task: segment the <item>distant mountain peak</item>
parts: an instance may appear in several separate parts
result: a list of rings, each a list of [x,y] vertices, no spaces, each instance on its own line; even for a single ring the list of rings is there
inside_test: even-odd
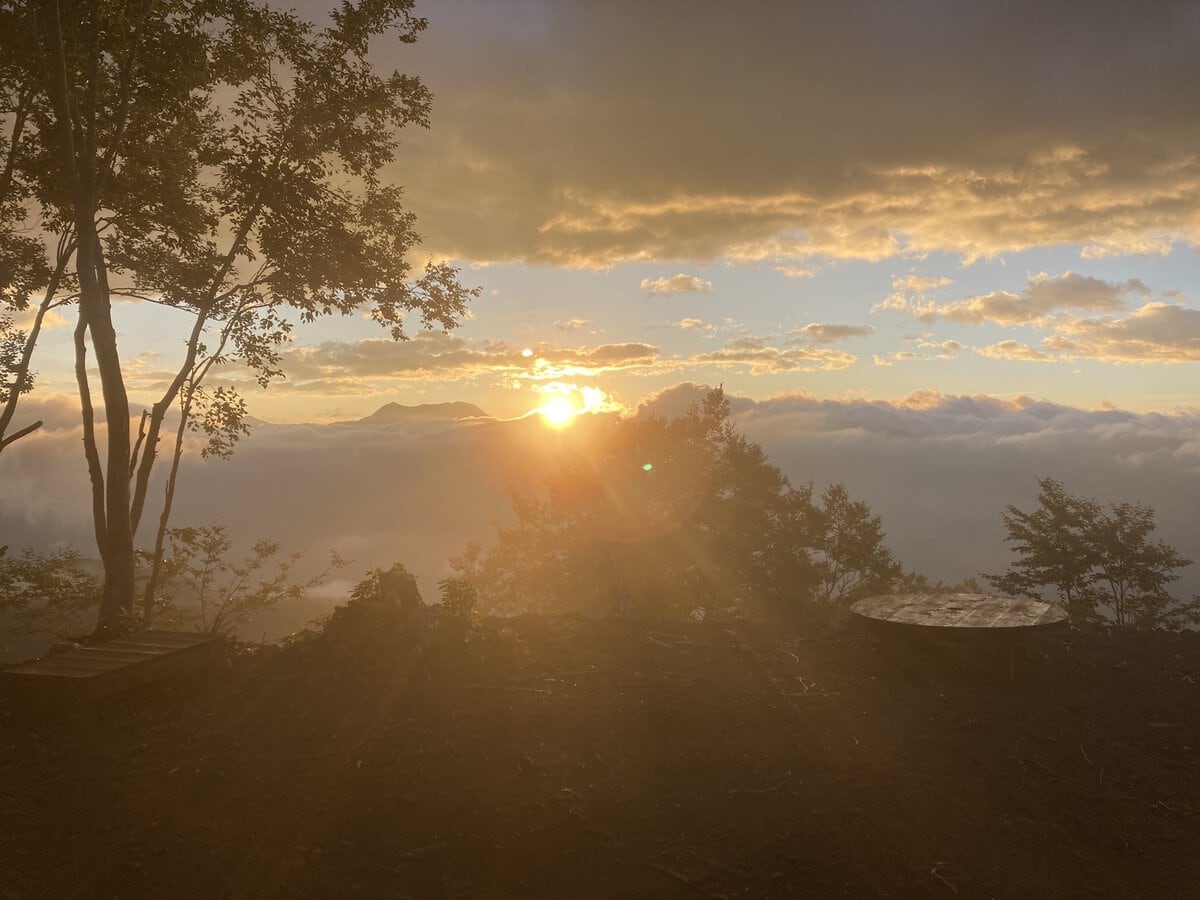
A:
[[[473,404],[462,402],[449,402],[408,406],[393,401],[384,405],[367,417],[357,420],[333,423],[341,425],[372,425],[422,421],[454,420],[472,418],[490,418],[488,414]]]

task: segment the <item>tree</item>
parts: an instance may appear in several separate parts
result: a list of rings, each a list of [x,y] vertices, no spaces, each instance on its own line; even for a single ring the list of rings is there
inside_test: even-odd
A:
[[[255,614],[272,608],[282,601],[297,601],[325,581],[330,572],[347,564],[335,552],[322,572],[299,578],[294,571],[304,555],[295,553],[280,557],[279,543],[265,538],[256,541],[242,561],[236,562],[227,559],[233,544],[224,525],[202,526],[169,529],[169,551],[164,559],[149,622],[164,614],[178,617],[182,614],[193,618],[201,631],[213,634],[230,634],[240,625],[250,621]]]
[[[74,251],[70,240],[58,242],[53,267],[47,265],[45,250],[31,219],[30,209],[35,203],[35,184],[26,172],[32,127],[31,116],[37,96],[34,48],[29,38],[29,10],[23,5],[0,1],[0,126],[0,332],[0,454],[11,444],[42,426],[39,420],[11,431],[19,399],[33,387],[32,355],[44,321],[66,276],[66,265]],[[33,296],[42,291],[42,300],[28,317]],[[14,313],[30,320],[18,328]]]
[[[970,577],[957,582],[948,583],[940,580],[931,581],[928,576],[918,572],[903,572],[892,586],[892,590],[896,593],[918,593],[941,594],[967,593],[974,594],[984,593],[976,578]]]
[[[843,484],[837,483],[828,487],[822,495],[822,505],[814,511],[818,521],[813,531],[820,582],[817,591],[818,599],[828,602],[848,602],[888,591],[901,575],[903,569],[885,545],[881,517],[872,514],[867,503],[852,500]]]
[[[1053,588],[1061,605],[1075,624],[1109,621],[1119,627],[1173,629],[1200,622],[1200,598],[1179,602],[1168,593],[1167,585],[1179,578],[1175,571],[1192,563],[1167,544],[1150,538],[1155,528],[1153,508],[1137,503],[1113,503],[1106,508],[1093,500],[1070,495],[1059,481],[1039,478],[1038,508],[1028,513],[1010,505],[1002,518],[1014,551],[1020,556],[1003,575],[983,575],[995,588],[1005,593],[1041,599],[1044,588]]]
[[[512,496],[514,523],[498,526],[495,545],[486,552],[472,544],[451,566],[475,585],[483,610],[514,612],[609,606],[619,613],[684,614],[700,608],[707,614],[744,610],[794,611],[802,605],[849,596],[857,586],[881,584],[894,565],[882,542],[880,523],[864,505],[851,502],[840,484],[826,492],[826,508],[813,506],[811,485],[796,491],[760,447],[744,438],[731,424],[729,402],[719,388],[691,407],[687,415],[669,420],[653,417],[602,417],[573,426],[586,431],[548,479],[544,497]]]
[[[439,580],[439,588],[441,596],[441,606],[444,612],[455,620],[468,621],[473,617],[478,598],[477,588],[468,578],[461,576],[449,576]]]
[[[59,254],[40,271],[47,284],[61,272],[47,303],[74,302],[76,367],[97,544],[106,571],[98,627],[107,630],[133,614],[134,543],[146,511],[152,474],[172,411],[175,441],[143,606],[148,610],[155,594],[185,433],[200,420],[216,455],[227,453],[244,430],[242,401],[228,385],[211,392],[204,385],[215,368],[240,362],[265,386],[282,375],[280,350],[297,323],[363,308],[397,340],[405,339],[409,313],[426,328],[455,328],[474,292],[462,288],[452,267],[433,263],[413,282],[407,257],[419,240],[398,188],[381,180],[402,127],[428,124],[430,94],[416,77],[377,73],[367,57],[370,41],[383,35],[411,44],[427,23],[411,14],[413,0],[342,2],[322,28],[259,0],[102,0],[65,4],[54,0],[1,0],[6,20],[0,55],[22,61],[12,79],[29,108],[13,168],[36,202],[42,232],[59,236]],[[111,314],[113,298],[168,306],[180,314],[183,356],[159,399],[143,411],[134,441],[130,404]],[[98,431],[88,360],[91,347],[107,425]]]
[[[60,549],[47,553],[27,549],[19,555],[7,554],[7,547],[0,547],[0,619],[5,620],[3,630],[15,634],[41,634],[60,638],[81,633],[87,618],[93,616],[99,596],[99,585],[83,567],[77,553],[69,549]]]

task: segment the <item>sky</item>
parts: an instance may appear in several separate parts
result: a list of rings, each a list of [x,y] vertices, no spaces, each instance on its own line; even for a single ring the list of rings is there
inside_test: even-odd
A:
[[[755,400],[802,391],[824,398],[901,400],[914,392],[1032,398],[1081,407],[1167,412],[1196,407],[1194,363],[1200,359],[1200,55],[1200,8],[1195,3],[857,2],[830,4],[543,0],[417,0],[430,25],[415,45],[374,44],[377,65],[419,74],[435,94],[431,129],[406,129],[390,178],[403,185],[424,241],[413,261],[450,259],[480,295],[467,322],[451,334],[421,332],[397,345],[366,319],[328,320],[300,331],[284,358],[288,379],[263,393],[245,381],[254,415],[272,422],[328,422],[367,415],[381,404],[465,400],[501,418],[527,413],[551,393],[600,388],[608,405],[631,408],[648,395],[684,381],[718,383]],[[180,349],[178,313],[130,305],[117,314],[134,397],[146,399]],[[65,328],[40,356],[44,390],[72,393]],[[317,20],[326,4],[307,0],[298,9]]]
[[[1167,411],[1196,405],[1194,365],[1200,357],[1197,241],[1200,236],[1200,9],[1195,4],[1009,3],[749,3],[505,2],[419,3],[431,26],[396,62],[422,75],[435,94],[432,128],[405,134],[397,169],[432,256],[457,260],[465,282],[483,289],[472,320],[452,336],[426,335],[397,348],[364,331],[307,338],[294,352],[294,390],[307,396],[281,408],[284,418],[338,416],[370,406],[360,394],[342,399],[318,391],[363,383],[391,399],[468,399],[495,415],[513,415],[537,405],[536,389],[553,382],[597,385],[627,406],[680,380],[715,382],[757,399],[804,389],[821,397],[903,398],[914,391],[1032,397],[1079,406]]]
[[[1000,515],[1006,503],[1031,504],[1038,476],[1056,476],[1082,495],[1154,503],[1166,538],[1200,559],[1194,519],[1200,442],[1200,261],[1200,4],[851,0],[839,3],[576,0],[416,0],[430,24],[414,46],[373,45],[378,65],[420,75],[435,95],[430,129],[406,129],[389,177],[403,185],[424,242],[412,261],[451,260],[480,295],[456,332],[420,332],[397,344],[363,316],[300,327],[283,357],[287,379],[263,391],[243,380],[252,415],[268,423],[224,469],[195,467],[180,516],[211,515],[220,496],[247,500],[238,520],[247,530],[272,531],[263,511],[296,496],[281,537],[351,551],[376,564],[396,545],[430,561],[426,585],[465,539],[484,537],[511,484],[535,483],[561,435],[535,421],[376,432],[368,439],[316,426],[366,416],[385,403],[471,402],[498,419],[521,417],[558,396],[599,409],[653,408],[720,382],[736,400],[737,424],[798,482],[842,480],[883,515],[890,541],[905,564],[950,579],[1005,565]],[[47,415],[47,428],[4,456],[0,527],[48,537],[86,532],[85,485],[70,401],[69,329],[55,328],[39,350],[40,386],[29,407]],[[134,403],[148,402],[183,345],[177,311],[120,302],[114,311]],[[368,531],[338,517],[356,488],[319,496],[332,524],[301,523],[314,498],[299,488],[253,489],[289,471],[310,486],[361,470],[376,472],[359,493],[414,520]],[[451,518],[428,484],[477,499],[469,520]],[[296,0],[315,19],[327,4]]]

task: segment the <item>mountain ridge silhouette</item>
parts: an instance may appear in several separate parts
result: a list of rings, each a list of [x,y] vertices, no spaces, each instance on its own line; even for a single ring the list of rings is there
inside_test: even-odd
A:
[[[391,424],[418,421],[452,420],[474,418],[492,418],[475,404],[457,401],[431,404],[421,404],[409,406],[394,402],[387,403],[368,416],[357,420],[335,422],[334,425],[364,425]]]

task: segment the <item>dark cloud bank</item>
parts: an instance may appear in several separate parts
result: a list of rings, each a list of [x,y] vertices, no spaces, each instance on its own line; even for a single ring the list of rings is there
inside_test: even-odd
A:
[[[1102,1],[980,3],[929,0],[903,4],[870,0],[817,4],[763,1],[741,7],[670,0],[652,3],[582,0],[442,0],[418,4],[432,24],[416,45],[380,61],[419,72],[436,94],[433,129],[406,135],[398,171],[433,252],[481,260],[522,260],[600,267],[631,260],[885,258],[908,249],[947,249],[971,257],[1063,243],[1083,243],[1099,253],[1152,250],[1170,237],[1196,242],[1196,106],[1200,93],[1200,13],[1195,2],[1161,0],[1151,6]]]
[[[1161,536],[1190,558],[1200,558],[1196,511],[1200,506],[1200,414],[1136,414],[1114,410],[1085,411],[1022,398],[952,397],[929,392],[899,402],[818,400],[798,395],[758,402],[734,398],[736,424],[797,483],[842,481],[884,518],[889,544],[907,566],[937,578],[955,579],[1004,568],[1009,558],[1000,518],[1006,503],[1031,508],[1038,476],[1054,476],[1074,492],[1107,501],[1142,500],[1158,509]],[[581,425],[558,436],[535,417],[522,420],[425,423],[389,426],[259,425],[229,463],[186,463],[175,520],[178,524],[226,523],[241,542],[268,535],[319,560],[332,547],[355,560],[339,588],[359,577],[366,567],[403,561],[417,572],[426,599],[437,597],[436,580],[448,572],[445,561],[469,540],[490,538],[492,521],[507,517],[509,488],[532,490],[583,431]],[[86,484],[77,431],[62,423],[18,444],[0,461],[0,544],[43,545],[65,540],[90,554]],[[642,410],[668,415],[683,411],[704,388],[682,384],[648,400]],[[1200,566],[1193,566],[1176,589],[1182,595],[1200,590]]]

